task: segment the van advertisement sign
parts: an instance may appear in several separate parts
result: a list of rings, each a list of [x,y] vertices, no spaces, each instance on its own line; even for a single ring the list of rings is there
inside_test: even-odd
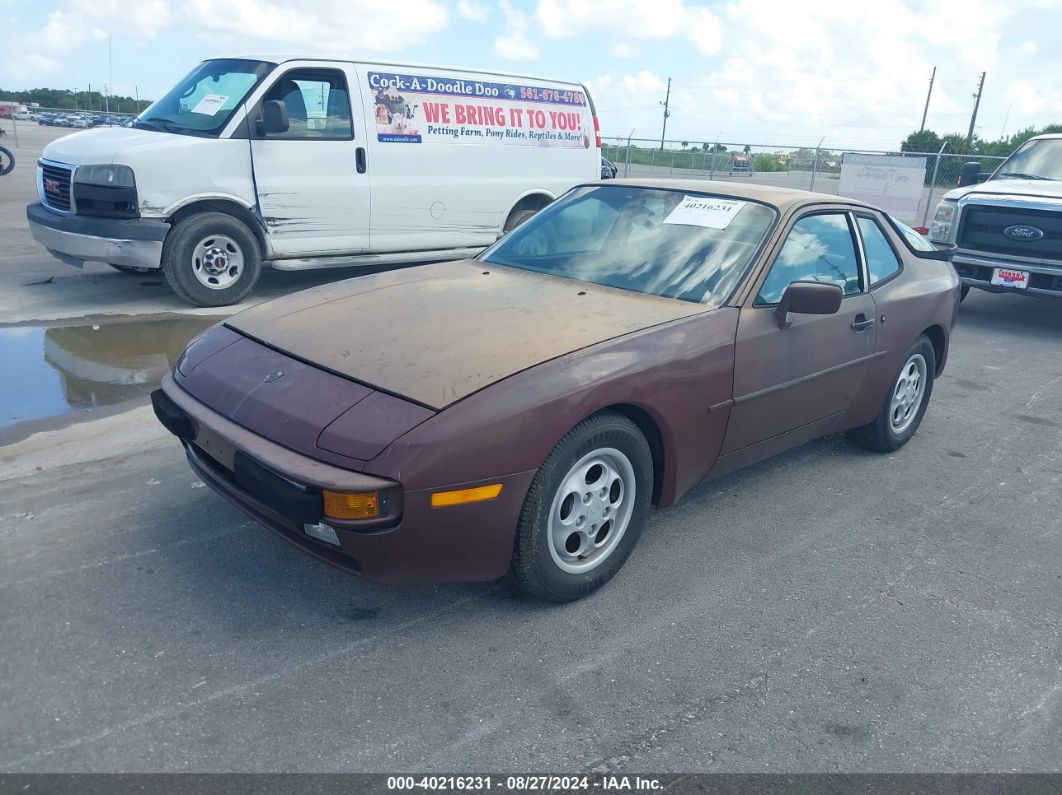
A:
[[[584,130],[583,111],[587,104],[586,95],[580,91],[488,82],[465,78],[374,72],[368,72],[368,84],[373,96],[378,141],[388,143],[409,143],[436,142],[484,144],[495,143],[563,148],[590,148],[592,131]]]

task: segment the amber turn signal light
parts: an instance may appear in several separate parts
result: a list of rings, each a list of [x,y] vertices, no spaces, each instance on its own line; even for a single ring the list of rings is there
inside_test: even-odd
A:
[[[337,519],[369,519],[378,517],[380,509],[379,493],[375,491],[370,492],[345,493],[323,490],[323,512],[326,517]]]
[[[442,507],[489,500],[498,497],[502,490],[502,483],[466,489],[432,493],[431,498],[431,507]]]

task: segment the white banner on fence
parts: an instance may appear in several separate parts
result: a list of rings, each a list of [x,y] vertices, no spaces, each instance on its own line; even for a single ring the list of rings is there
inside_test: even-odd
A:
[[[875,205],[902,221],[910,223],[915,222],[919,215],[925,182],[927,158],[892,155],[864,154],[847,152],[843,155],[838,192],[840,196],[852,198]]]

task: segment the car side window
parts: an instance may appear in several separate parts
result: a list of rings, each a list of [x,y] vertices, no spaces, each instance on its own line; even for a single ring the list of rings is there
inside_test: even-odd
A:
[[[899,271],[901,267],[901,263],[879,224],[872,218],[860,216],[857,219],[861,236],[863,241],[869,275],[870,286],[872,287],[890,277]]]
[[[790,230],[782,249],[772,266],[755,301],[757,306],[777,304],[790,283],[797,281],[812,281],[835,284],[841,287],[846,296],[862,292],[862,277],[853,237],[846,212],[831,212],[806,216],[798,220]]]
[[[348,140],[354,137],[352,117],[346,82],[343,73],[337,70],[306,69],[289,71],[269,89],[262,101],[283,100],[286,106],[290,125],[286,132],[267,134],[268,139],[305,140]]]

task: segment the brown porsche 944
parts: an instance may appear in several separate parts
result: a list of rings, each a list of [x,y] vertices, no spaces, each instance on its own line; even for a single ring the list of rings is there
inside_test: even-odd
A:
[[[825,434],[846,431],[854,443],[886,453],[904,445],[918,429],[946,359],[960,285],[946,253],[875,208],[836,197],[773,188],[704,182],[614,180],[576,187],[476,258],[359,277],[256,306],[210,329],[191,343],[152,400],[158,417],[182,442],[194,471],[215,490],[274,532],[329,563],[377,582],[491,580],[507,574],[528,593],[557,602],[582,597],[609,581],[631,554],[653,505],[670,506],[694,485]]]

